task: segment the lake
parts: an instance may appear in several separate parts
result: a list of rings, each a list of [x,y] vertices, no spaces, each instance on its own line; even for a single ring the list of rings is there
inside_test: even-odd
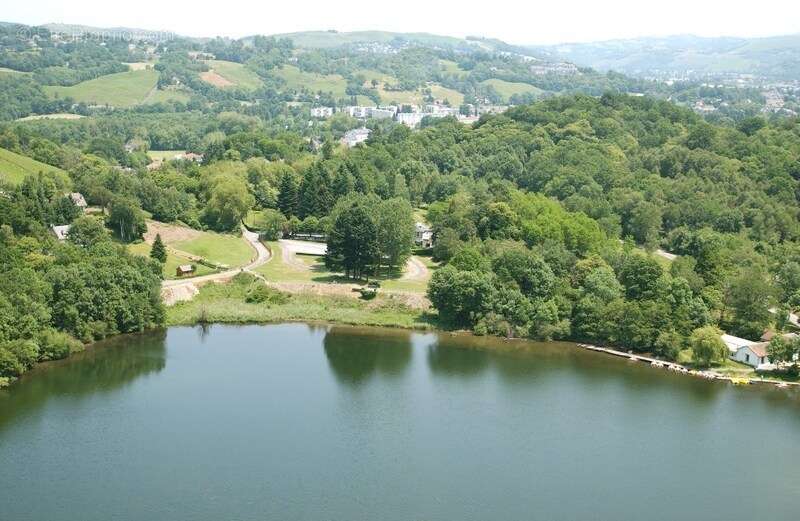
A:
[[[559,343],[538,344],[456,335],[298,324],[188,327],[114,339],[71,359],[42,366],[0,394],[0,517],[3,521],[218,520],[548,520],[797,519],[800,496],[800,396],[793,390],[742,388],[700,380]]]

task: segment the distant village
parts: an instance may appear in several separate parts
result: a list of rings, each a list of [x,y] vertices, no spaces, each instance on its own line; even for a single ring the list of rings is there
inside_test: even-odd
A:
[[[367,106],[346,106],[339,108],[328,106],[317,106],[310,109],[311,117],[317,119],[326,119],[332,117],[336,112],[344,113],[353,118],[363,121],[370,119],[385,120],[392,120],[413,129],[418,128],[425,118],[437,118],[452,117],[465,124],[471,124],[477,121],[481,115],[489,113],[502,113],[508,109],[508,105],[477,105],[467,104],[457,108],[439,104],[428,104],[423,106],[413,105],[384,105],[375,107]],[[342,144],[352,147],[367,140],[370,133],[369,129],[364,126],[348,131],[341,140]]]

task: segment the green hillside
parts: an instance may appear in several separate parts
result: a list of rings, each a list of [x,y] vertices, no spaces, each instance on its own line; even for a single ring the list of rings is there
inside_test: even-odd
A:
[[[347,86],[347,82],[342,76],[337,74],[327,75],[305,72],[292,65],[286,65],[275,71],[275,75],[284,80],[287,88],[299,91],[304,88],[312,92],[329,92],[338,97],[342,97],[346,95],[345,91]]]
[[[507,100],[512,96],[516,94],[523,94],[527,93],[540,94],[544,91],[527,83],[510,82],[494,78],[483,81],[482,84],[492,87],[502,96]]]
[[[25,156],[0,148],[0,181],[15,184],[20,184],[26,175],[49,171],[61,173],[65,176],[68,175],[63,170],[40,162]]]
[[[151,69],[110,74],[68,87],[54,86],[45,87],[46,92],[52,96],[61,98],[70,97],[79,102],[84,102],[88,104],[107,105],[124,108],[136,105],[143,102],[151,91],[156,85],[158,78],[158,72]]]

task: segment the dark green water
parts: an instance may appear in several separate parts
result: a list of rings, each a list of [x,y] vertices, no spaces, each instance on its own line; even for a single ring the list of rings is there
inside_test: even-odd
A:
[[[790,391],[738,388],[700,381],[559,344],[519,346],[513,351],[480,349],[503,341],[369,329],[329,328],[293,325],[169,329],[164,333],[118,339],[68,362],[46,366],[0,394],[0,519],[4,521],[217,520],[669,520],[674,519],[775,520],[800,518],[800,396]]]

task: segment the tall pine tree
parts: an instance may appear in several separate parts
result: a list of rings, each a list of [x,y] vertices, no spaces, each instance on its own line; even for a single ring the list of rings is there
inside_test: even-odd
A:
[[[279,189],[278,199],[277,203],[280,210],[287,219],[298,214],[298,201],[297,184],[294,175],[287,172],[282,176]]]

